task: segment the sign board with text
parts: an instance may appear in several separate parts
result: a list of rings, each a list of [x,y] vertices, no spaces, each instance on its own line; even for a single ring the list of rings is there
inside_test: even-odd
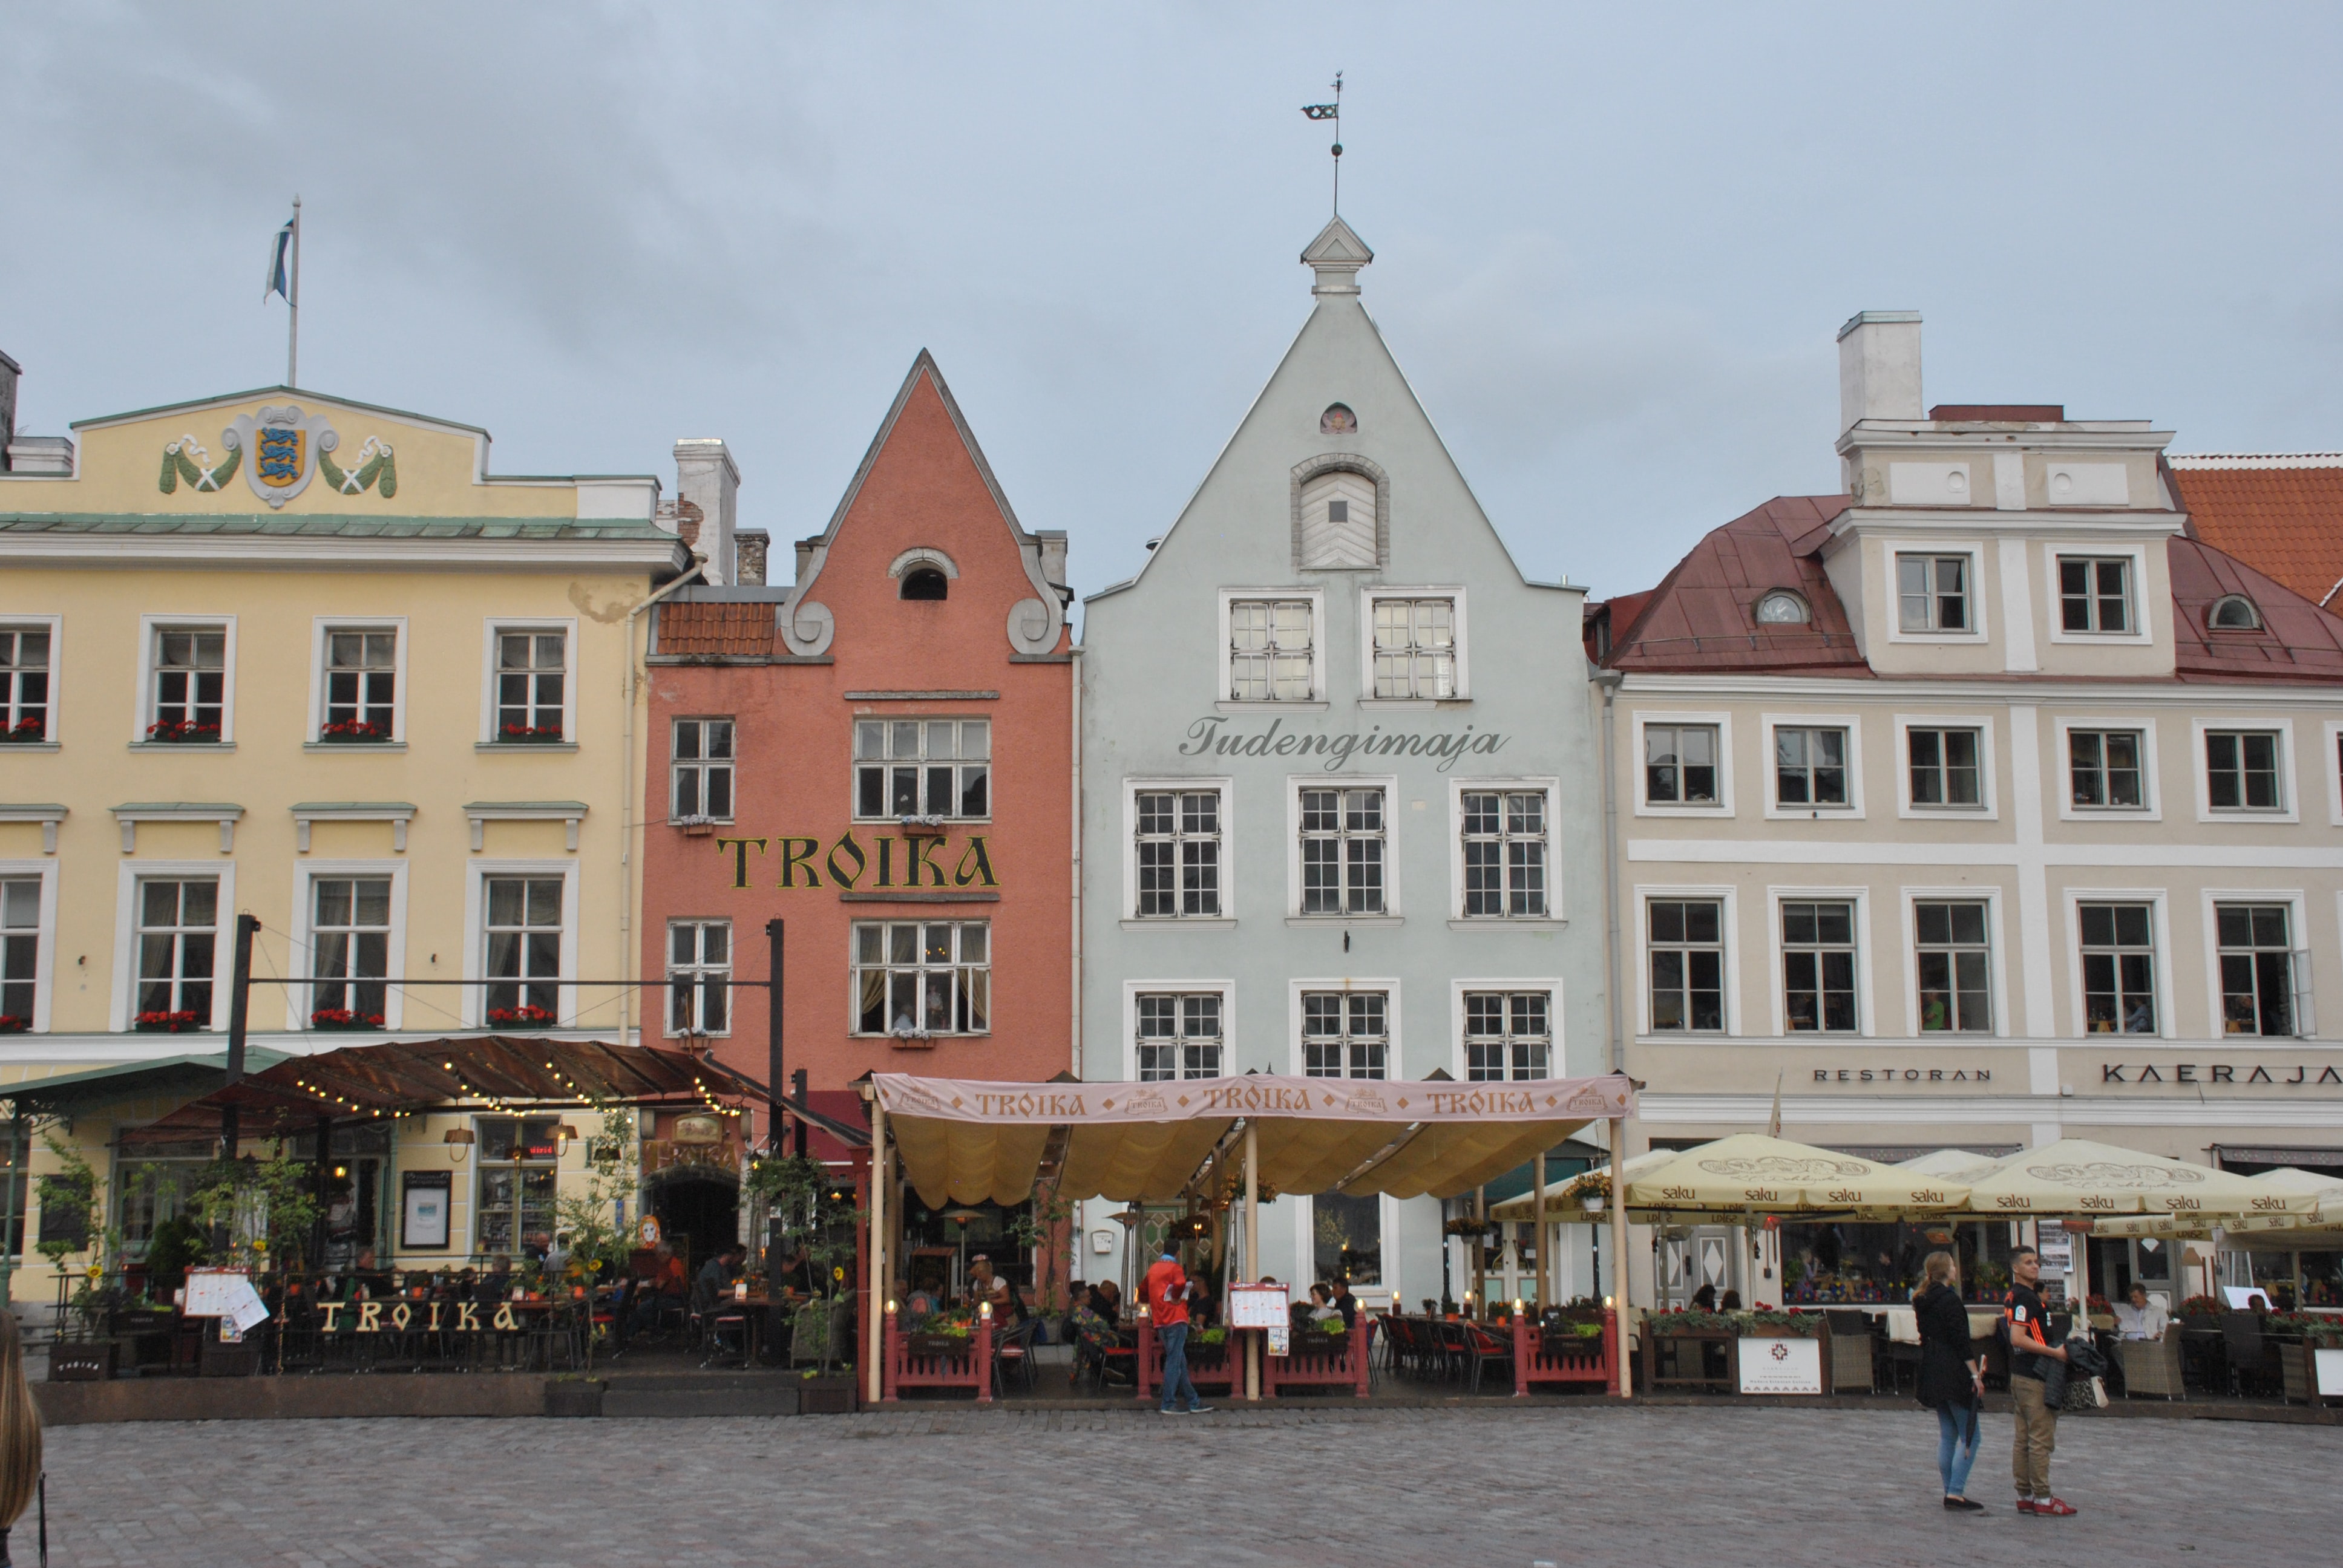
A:
[[[1289,1292],[1283,1284],[1239,1284],[1231,1286],[1228,1294],[1228,1326],[1239,1329],[1282,1329],[1290,1325]]]
[[[1820,1340],[1809,1337],[1778,1338],[1743,1336],[1738,1341],[1739,1392],[1745,1395],[1819,1395],[1824,1392]]]

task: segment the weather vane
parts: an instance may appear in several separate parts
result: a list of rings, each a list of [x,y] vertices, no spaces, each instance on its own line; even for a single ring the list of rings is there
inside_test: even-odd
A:
[[[1333,123],[1335,138],[1332,146],[1333,164],[1333,199],[1335,215],[1339,216],[1339,192],[1340,159],[1342,155],[1340,123],[1342,74],[1339,70],[1332,85],[1334,98],[1332,103],[1304,106],[1302,111],[1308,118],[1314,121],[1330,120]]]

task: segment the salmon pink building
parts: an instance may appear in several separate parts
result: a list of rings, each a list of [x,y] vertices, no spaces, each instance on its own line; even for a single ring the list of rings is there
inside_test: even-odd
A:
[[[1064,536],[1022,528],[930,355],[920,353],[827,528],[796,545],[794,586],[689,588],[659,607],[649,661],[649,775],[643,873],[643,973],[666,979],[660,1007],[645,1009],[646,1037],[663,1044],[702,1042],[721,1061],[756,1079],[803,1073],[810,1108],[859,1129],[865,1120],[855,1081],[874,1070],[1032,1081],[1069,1068],[1073,1031],[1073,655],[1067,637]],[[988,1214],[938,1225],[928,1266],[954,1279],[967,1252],[1006,1239],[1008,1217]],[[687,1223],[726,1193],[685,1194],[683,1166],[662,1187],[658,1171],[648,1201]],[[773,921],[780,922],[782,1039],[773,1050],[765,990],[729,984],[770,978]],[[691,1162],[689,1180],[713,1188],[724,1162]]]

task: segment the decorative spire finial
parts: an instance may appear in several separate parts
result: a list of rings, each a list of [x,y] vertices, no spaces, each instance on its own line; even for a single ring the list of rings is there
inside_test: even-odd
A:
[[[1331,120],[1333,124],[1334,139],[1331,149],[1333,161],[1333,214],[1339,217],[1339,192],[1340,161],[1343,150],[1341,139],[1340,121],[1342,73],[1339,70],[1332,85],[1333,103],[1304,106],[1302,111],[1312,121]]]

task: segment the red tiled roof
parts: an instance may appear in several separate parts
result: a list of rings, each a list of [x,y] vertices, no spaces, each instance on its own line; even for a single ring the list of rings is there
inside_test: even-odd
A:
[[[2318,460],[2283,459],[2288,466],[2227,466],[2232,463],[2271,463],[2272,459],[2175,458],[2170,469],[2196,536],[2226,554],[2256,568],[2316,604],[2325,601],[2343,577],[2343,457],[2315,467]]]
[[[2168,542],[2167,556],[2173,590],[2177,673],[2181,679],[2336,680],[2343,678],[2343,620],[2318,608],[2311,599],[2203,541],[2177,536]],[[2208,615],[2215,601],[2230,594],[2242,594],[2255,604],[2263,625],[2256,630],[2209,630]]]
[[[702,602],[671,601],[659,606],[652,653],[669,656],[768,657],[773,652],[777,606],[769,602]]]
[[[1739,669],[1868,675],[1843,608],[1830,587],[1817,552],[1830,520],[1852,504],[1846,496],[1779,497],[1706,535],[1649,596],[1621,596],[1614,603],[1609,666],[1623,670],[1709,672]],[[1772,588],[1789,588],[1805,598],[1812,616],[1805,625],[1760,625],[1755,618],[1756,602]],[[1638,597],[1649,599],[1626,625],[1622,615]]]

